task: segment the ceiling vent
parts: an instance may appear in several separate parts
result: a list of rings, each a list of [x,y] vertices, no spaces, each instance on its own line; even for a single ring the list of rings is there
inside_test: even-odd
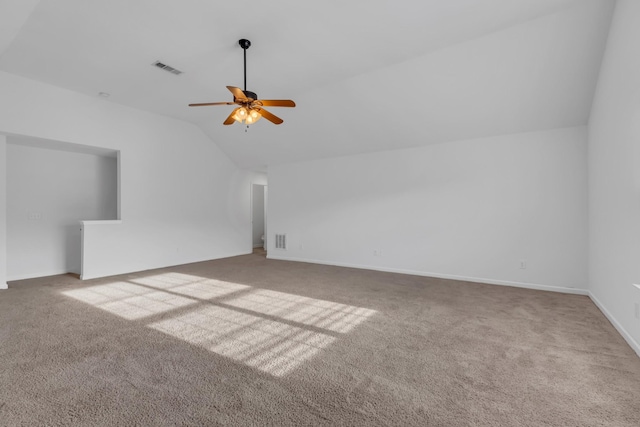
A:
[[[182,74],[183,72],[177,69],[163,63],[159,61],[156,61],[153,65],[157,67],[173,74],[178,75]]]

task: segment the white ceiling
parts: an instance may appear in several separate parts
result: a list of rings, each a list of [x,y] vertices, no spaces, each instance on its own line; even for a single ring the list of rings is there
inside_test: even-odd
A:
[[[381,0],[304,2],[293,0],[226,2],[206,0],[0,0],[0,70],[94,96],[103,91],[111,94],[109,101],[197,123],[241,168],[264,169],[268,164],[430,144],[453,140],[581,125],[587,122],[615,0]],[[225,85],[243,86],[242,51],[237,42],[242,37],[252,41],[248,54],[248,88],[264,99],[294,99],[298,105],[296,109],[270,108],[286,122],[278,127],[263,119],[247,131],[240,125],[222,126],[232,106],[189,108],[188,103],[232,100]],[[150,65],[158,60],[185,72],[178,77]]]

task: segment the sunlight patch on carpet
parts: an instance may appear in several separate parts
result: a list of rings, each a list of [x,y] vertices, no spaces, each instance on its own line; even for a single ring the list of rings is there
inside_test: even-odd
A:
[[[225,301],[225,304],[259,313],[281,318],[287,320],[328,330],[341,333],[347,333],[377,312],[369,309],[280,292],[260,289],[238,297]]]
[[[130,320],[137,320],[160,314],[162,319],[149,319],[145,326],[276,376],[285,375],[313,357],[320,351],[339,339],[338,334],[346,334],[375,314],[375,310],[287,293],[255,288],[245,285],[180,273],[173,272],[140,277],[132,277],[127,280],[69,290],[61,293],[67,296]]]
[[[133,279],[130,282],[165,290],[199,299],[210,299],[219,297],[251,288],[250,286],[185,274],[179,273],[164,273],[162,274]]]
[[[62,292],[65,295],[89,304],[129,320],[135,320],[189,305],[198,302],[192,299],[175,295],[126,282],[117,282],[108,284],[94,286]]]
[[[333,342],[336,338],[325,334],[300,328],[283,323],[239,312],[234,310],[216,306],[208,306],[174,318],[152,323],[149,327],[204,348],[210,351],[243,363],[275,376],[282,376],[311,358],[319,351]]]

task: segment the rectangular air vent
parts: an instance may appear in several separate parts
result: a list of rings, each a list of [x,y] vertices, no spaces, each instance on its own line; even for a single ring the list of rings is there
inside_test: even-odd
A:
[[[286,250],[286,234],[275,234],[275,248],[277,249],[281,249]]]
[[[177,69],[163,63],[159,61],[156,61],[153,65],[159,68],[169,72],[173,74],[178,75],[182,74],[183,72]]]

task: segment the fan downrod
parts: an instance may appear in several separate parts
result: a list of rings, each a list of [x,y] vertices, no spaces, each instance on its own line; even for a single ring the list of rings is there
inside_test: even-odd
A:
[[[243,91],[248,98],[253,98],[254,100],[258,99],[257,95],[253,92],[247,90],[246,85],[247,67],[246,62],[246,53],[247,49],[251,46],[251,42],[247,39],[240,39],[238,43],[243,48],[244,60],[244,89]]]

